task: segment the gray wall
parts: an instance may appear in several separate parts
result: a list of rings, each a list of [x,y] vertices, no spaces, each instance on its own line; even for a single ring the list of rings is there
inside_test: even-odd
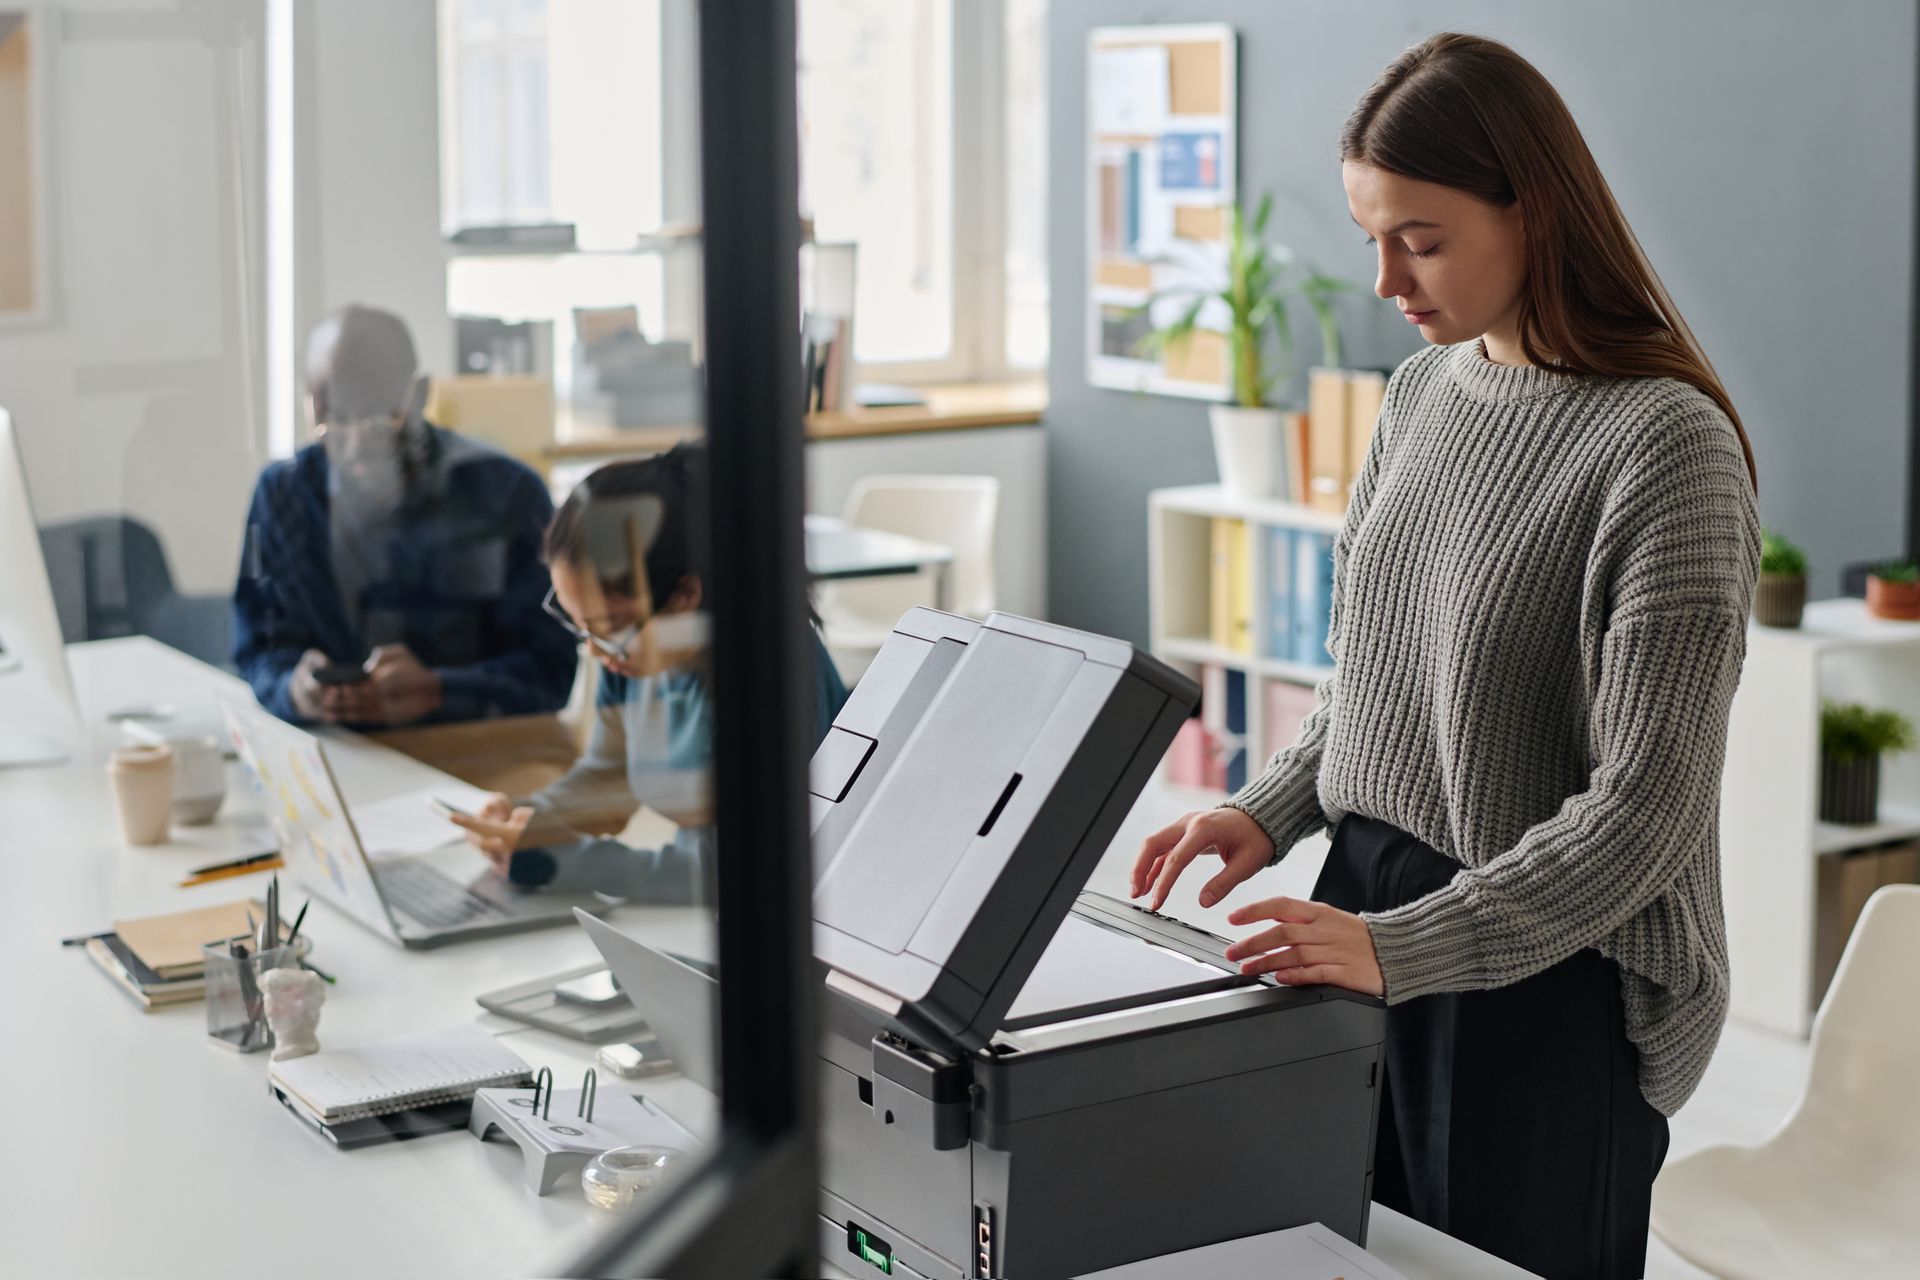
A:
[[[1899,553],[1907,544],[1915,197],[1916,10],[1910,0],[1819,6],[1791,0],[1620,0],[1604,5],[1328,0],[1211,0],[1207,3],[1052,0],[1050,22],[1050,271],[1053,303],[1049,425],[1050,614],[1057,621],[1146,642],[1146,501],[1150,488],[1216,479],[1203,402],[1094,389],[1085,380],[1086,35],[1096,25],[1224,20],[1240,33],[1240,194],[1275,193],[1274,236],[1333,272],[1372,285],[1373,255],[1348,219],[1336,153],[1338,129],[1352,103],[1397,52],[1435,30],[1464,30],[1504,40],[1543,70],[1569,104],[1632,226],[1741,411],[1759,464],[1762,519],[1808,548],[1815,599],[1837,595],[1842,562]],[[1422,344],[1389,303],[1363,296],[1342,317],[1349,364],[1394,366]],[[1298,323],[1300,367],[1318,360],[1318,337]]]

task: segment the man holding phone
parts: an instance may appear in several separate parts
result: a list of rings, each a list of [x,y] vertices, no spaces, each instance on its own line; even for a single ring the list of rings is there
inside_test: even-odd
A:
[[[315,326],[307,351],[308,406],[317,441],[263,471],[250,506],[242,566],[233,601],[235,662],[262,705],[287,720],[379,727],[472,720],[558,710],[571,690],[578,661],[572,640],[541,608],[547,582],[538,547],[553,507],[541,479],[523,464],[424,420],[425,386],[405,324],[390,313],[350,305]]]

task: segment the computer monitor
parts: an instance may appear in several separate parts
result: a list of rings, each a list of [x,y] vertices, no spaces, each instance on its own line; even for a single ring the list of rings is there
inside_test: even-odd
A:
[[[80,719],[53,594],[27,489],[24,466],[10,413],[0,408],[0,768],[60,763],[78,747]]]

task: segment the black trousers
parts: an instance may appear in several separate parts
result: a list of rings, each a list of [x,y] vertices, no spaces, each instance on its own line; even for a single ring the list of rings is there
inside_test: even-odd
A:
[[[1638,1277],[1644,1274],[1652,1183],[1668,1151],[1668,1123],[1637,1088],[1637,1053],[1627,1038],[1616,964],[1590,948],[1522,981],[1494,990],[1432,994],[1389,1007],[1373,1183],[1374,1200],[1544,1277]],[[1352,813],[1340,821],[1313,897],[1350,912],[1379,911],[1405,904],[1447,884],[1462,866],[1388,822]]]

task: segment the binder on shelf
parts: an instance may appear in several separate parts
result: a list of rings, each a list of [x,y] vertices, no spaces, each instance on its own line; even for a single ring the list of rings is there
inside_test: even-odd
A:
[[[1245,521],[1237,520],[1231,522],[1229,537],[1229,618],[1228,647],[1233,651],[1251,657],[1254,651],[1252,609],[1253,588],[1251,554],[1251,529]]]
[[[1211,524],[1210,642],[1221,649],[1252,655],[1251,590],[1249,555],[1249,530],[1244,520],[1217,517]]]
[[[1247,708],[1247,673],[1216,663],[1202,665],[1201,676],[1202,693],[1201,720],[1212,739],[1223,766],[1220,783],[1230,794],[1244,786],[1248,777]]]
[[[1347,459],[1348,437],[1349,390],[1346,373],[1340,369],[1314,368],[1309,373],[1309,405],[1310,439],[1308,447],[1308,483],[1304,503],[1312,509],[1337,513],[1344,511],[1349,468]]]
[[[1286,462],[1286,485],[1283,491],[1289,501],[1299,505],[1306,504],[1309,481],[1309,458],[1311,434],[1311,418],[1308,412],[1290,414],[1284,421],[1284,447]]]
[[[1268,544],[1266,561],[1267,577],[1266,606],[1261,651],[1270,658],[1290,660],[1293,652],[1292,615],[1293,605],[1294,529],[1288,526],[1272,526],[1267,529]]]
[[[1349,398],[1347,416],[1346,468],[1342,485],[1343,505],[1351,496],[1352,484],[1359,470],[1382,409],[1388,374],[1377,370],[1355,370],[1348,374]]]
[[[1316,702],[1316,692],[1313,686],[1277,679],[1265,681],[1262,757],[1267,760],[1292,746],[1298,739],[1305,719],[1311,714]]]
[[[1310,665],[1332,665],[1333,658],[1325,644],[1330,624],[1330,606],[1333,576],[1332,551],[1334,535],[1318,530],[1298,530],[1294,539],[1295,555],[1293,576],[1294,610],[1294,661]]]

